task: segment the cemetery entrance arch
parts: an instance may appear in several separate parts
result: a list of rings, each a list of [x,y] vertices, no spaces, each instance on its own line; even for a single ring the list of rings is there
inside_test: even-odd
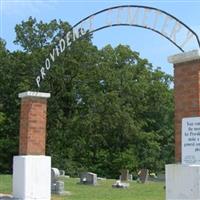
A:
[[[195,32],[177,18],[166,12],[152,7],[132,5],[126,5],[108,8],[95,13],[85,18],[73,26],[72,29],[63,36],[54,47],[52,51],[44,61],[44,65],[40,70],[35,80],[39,90],[41,84],[57,57],[63,53],[66,48],[70,46],[72,42],[82,37],[88,33],[92,33],[107,28],[117,26],[132,26],[147,29],[157,33],[161,35],[177,47],[182,53],[169,57],[168,61],[174,64],[175,88],[174,86],[175,94],[175,157],[177,162],[181,162],[181,126],[182,118],[200,116],[200,53],[199,49],[200,45],[199,38]],[[46,120],[46,108],[47,100],[50,96],[50,93],[32,92],[29,91],[18,95],[22,100],[21,107],[20,130],[20,156],[14,156],[13,175],[13,191],[14,197],[25,199],[24,196],[30,195],[36,199],[41,199],[50,200],[50,170],[51,164],[50,157],[45,156]],[[192,40],[198,50],[188,51],[187,46]],[[104,17],[104,21],[98,19],[98,16]],[[42,198],[35,198],[39,193]],[[19,180],[23,180],[19,186]],[[39,177],[37,181],[34,177]],[[27,182],[31,183],[27,187]],[[34,174],[32,172],[34,168]]]
[[[129,26],[147,29],[152,31],[162,36],[169,41],[174,45],[182,52],[187,51],[188,47],[192,41],[195,46],[198,50],[200,46],[200,41],[197,34],[190,28],[184,23],[178,19],[174,16],[162,10],[156,8],[144,6],[134,5],[123,5],[105,9],[97,12],[83,19],[74,25],[71,30],[64,34],[57,44],[55,45],[53,49],[45,59],[44,65],[40,70],[36,79],[36,83],[39,88],[43,79],[44,80],[46,75],[51,68],[56,58],[64,52],[66,48],[70,46],[72,42],[82,37],[88,33],[93,33],[107,28],[119,26]]]
[[[198,48],[200,47],[200,42],[197,34],[190,28],[184,23],[174,16],[165,11],[155,8],[147,6],[133,5],[123,5],[104,9],[88,16],[77,23],[72,27],[73,30],[83,28],[87,30],[91,33],[93,33],[106,28],[118,26],[130,26],[147,29],[159,34],[175,45],[180,51],[184,52],[184,49],[188,42],[194,37],[196,40]],[[99,22],[98,17],[105,18]],[[182,36],[182,38],[178,37]]]
[[[199,49],[200,43],[198,36],[195,32],[184,23],[172,15],[162,10],[156,8],[137,5],[122,5],[101,10],[83,19],[74,25],[69,32],[66,33],[59,41],[47,58],[45,58],[44,64],[36,78],[36,82],[38,89],[57,57],[62,54],[66,48],[70,46],[72,42],[83,37],[88,33],[93,33],[106,28],[121,26],[131,26],[150,30],[162,36],[178,48],[183,53],[179,55],[170,57],[168,61],[174,64],[175,88],[175,155],[176,161],[181,161],[181,121],[183,117],[199,116],[200,113],[199,90],[200,81],[198,75],[200,69],[199,62],[199,56],[200,54],[198,50],[185,53],[190,45],[192,41],[196,49]]]

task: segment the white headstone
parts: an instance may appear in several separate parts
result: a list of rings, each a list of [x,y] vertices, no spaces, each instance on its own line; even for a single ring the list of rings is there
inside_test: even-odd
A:
[[[191,164],[200,165],[200,117],[193,117],[189,118],[183,118],[182,121],[182,164],[191,165]]]

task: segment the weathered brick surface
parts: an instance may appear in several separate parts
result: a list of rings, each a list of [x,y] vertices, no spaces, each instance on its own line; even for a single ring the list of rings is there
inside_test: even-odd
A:
[[[19,154],[22,155],[45,155],[46,132],[46,121],[47,103],[47,99],[31,97],[24,97],[26,98],[22,98],[21,103],[20,125],[20,137]]]
[[[195,60],[197,61],[193,61],[177,64],[174,67],[174,75],[175,79],[174,86],[175,92],[174,96],[175,104],[175,158],[176,162],[181,162],[181,130],[182,118],[187,117],[195,117],[200,116],[200,60]]]

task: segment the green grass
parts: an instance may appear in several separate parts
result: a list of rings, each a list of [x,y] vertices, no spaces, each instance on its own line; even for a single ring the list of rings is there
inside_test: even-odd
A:
[[[135,182],[131,182],[129,188],[127,189],[120,189],[112,188],[112,184],[116,181],[115,180],[111,180],[99,181],[97,186],[93,186],[85,185],[78,184],[79,180],[80,179],[71,178],[69,179],[64,179],[65,183],[65,190],[69,191],[72,195],[62,196],[58,196],[54,195],[52,196],[52,200],[164,200],[165,198],[165,190],[163,189],[164,185],[164,183],[156,182],[150,182],[146,184],[140,184]],[[11,193],[11,176],[5,175],[1,175],[0,178],[0,193]]]
[[[12,190],[12,179],[11,175],[0,175],[0,193],[10,194]]]

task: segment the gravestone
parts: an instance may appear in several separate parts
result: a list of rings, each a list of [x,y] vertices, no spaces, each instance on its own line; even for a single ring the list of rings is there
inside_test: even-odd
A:
[[[56,181],[56,186],[55,190],[56,188],[55,192],[56,194],[61,195],[65,194],[64,189],[64,182],[62,181]]]
[[[117,180],[116,183],[115,183],[111,186],[114,188],[124,188],[122,189],[127,188],[129,187],[129,183],[124,183],[119,180]]]
[[[97,174],[89,172],[83,172],[82,174],[81,172],[80,179],[80,183],[91,185],[96,185],[97,183]]]
[[[60,175],[60,173],[58,169],[56,168],[51,168],[51,192],[54,193],[56,192],[56,180],[57,182]]]
[[[120,180],[123,181],[128,181],[129,179],[129,170],[125,169],[122,169],[121,172]]]
[[[51,191],[54,195],[55,194],[61,195],[65,193],[64,190],[64,183],[63,181],[59,181],[60,173],[60,171],[56,168],[51,168]]]
[[[65,171],[63,170],[59,170],[60,174],[60,176],[65,177]]]
[[[141,183],[146,183],[148,181],[149,171],[148,169],[141,169],[138,175],[139,175],[139,179]]]
[[[129,174],[128,179],[130,181],[134,180],[133,179],[133,175],[131,174]]]
[[[56,168],[51,168],[51,182],[54,183],[57,181],[58,181],[58,179],[60,175],[60,171]]]

